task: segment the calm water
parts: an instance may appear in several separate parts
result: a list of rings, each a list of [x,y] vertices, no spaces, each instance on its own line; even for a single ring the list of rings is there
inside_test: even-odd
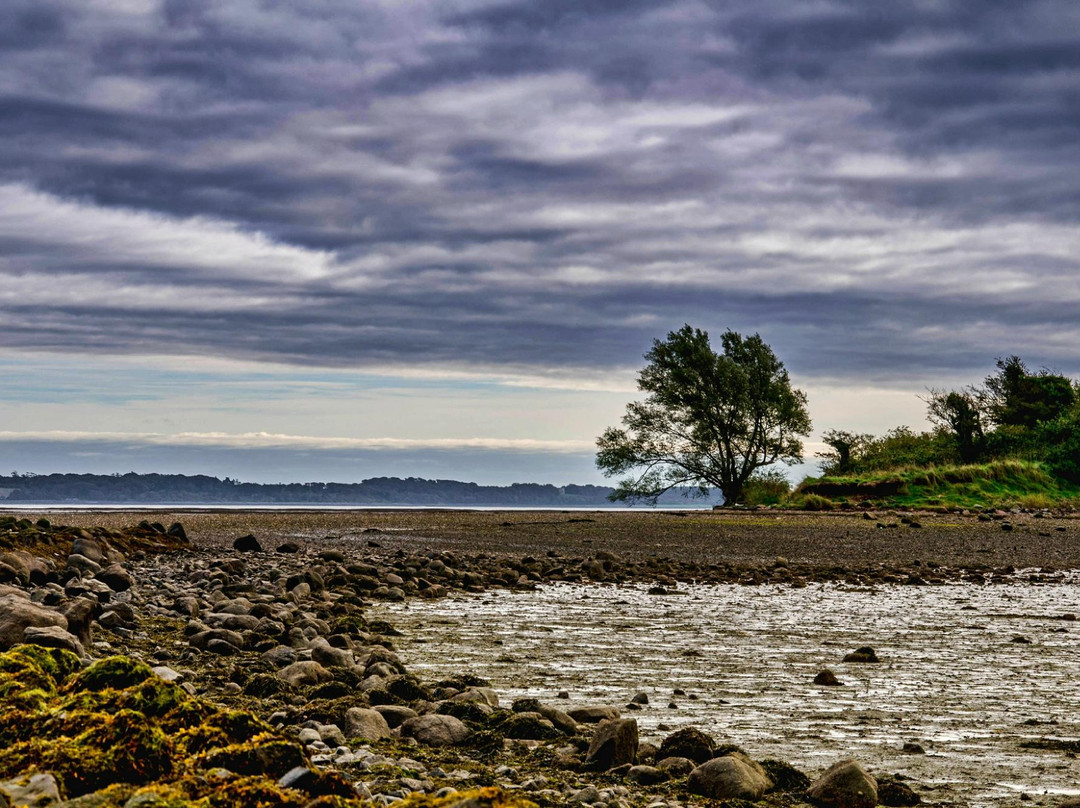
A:
[[[813,775],[841,757],[853,756],[879,772],[904,772],[924,787],[924,799],[1000,805],[1019,803],[1019,794],[1080,793],[1080,763],[1060,752],[1020,749],[1020,741],[1036,737],[1080,738],[1080,624],[1060,618],[1080,611],[1080,580],[1059,584],[956,585],[855,590],[831,584],[788,589],[730,585],[688,588],[680,596],[648,596],[644,586],[551,585],[531,594],[503,592],[382,606],[372,610],[406,632],[399,649],[408,666],[428,680],[466,670],[488,677],[505,700],[531,695],[564,707],[598,703],[622,706],[638,691],[646,691],[651,703],[635,716],[645,740],[659,741],[670,730],[693,724],[724,742],[738,743],[756,758],[783,758]],[[882,665],[842,664],[843,654],[861,645],[874,646]],[[845,685],[838,688],[815,687],[811,680],[822,667],[830,667]],[[900,747],[909,739],[927,748],[926,756],[903,755]],[[561,689],[571,694],[569,702],[554,699]],[[1013,642],[1018,634],[1031,643]]]

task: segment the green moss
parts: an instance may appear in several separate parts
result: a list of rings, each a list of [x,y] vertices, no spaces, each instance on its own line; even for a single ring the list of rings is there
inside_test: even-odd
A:
[[[76,676],[68,688],[74,692],[87,691],[99,691],[107,688],[122,689],[137,685],[156,675],[146,663],[123,656],[114,656],[96,662]]]
[[[253,775],[264,774],[275,779],[280,778],[295,767],[308,765],[303,752],[299,745],[294,742],[267,734],[259,736],[248,742],[211,750],[195,757],[192,763],[199,768],[208,768],[221,767],[242,775]]]
[[[395,804],[401,808],[445,808],[451,805],[460,805],[464,808],[538,808],[535,803],[518,794],[512,793],[496,787],[488,787],[463,792],[459,792],[438,798],[431,795],[414,794]]]
[[[208,808],[294,808],[300,808],[310,802],[308,797],[290,789],[283,789],[262,777],[248,777],[232,781],[216,789],[200,801],[199,805]]]

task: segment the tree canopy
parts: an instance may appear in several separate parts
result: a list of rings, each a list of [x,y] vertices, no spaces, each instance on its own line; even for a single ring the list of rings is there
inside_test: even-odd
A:
[[[802,438],[810,433],[806,394],[792,387],[787,370],[757,333],[745,338],[729,329],[721,337],[722,352],[713,351],[707,332],[685,325],[662,340],[655,340],[637,382],[646,399],[628,404],[621,428],[608,428],[598,439],[597,465],[606,476],[629,475],[619,481],[612,499],[653,502],[671,488],[688,486],[705,496],[711,488],[719,488],[727,504],[740,502],[746,484],[758,469],[777,462],[796,463],[802,459]]]

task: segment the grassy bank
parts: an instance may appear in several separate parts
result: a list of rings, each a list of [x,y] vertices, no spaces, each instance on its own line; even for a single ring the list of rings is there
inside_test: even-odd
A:
[[[826,510],[846,502],[880,506],[907,508],[961,508],[1014,507],[1039,508],[1076,507],[1080,502],[1080,489],[1048,474],[1041,464],[1016,460],[1003,460],[984,464],[895,469],[850,476],[832,476],[806,479],[791,496],[789,505],[814,510]]]

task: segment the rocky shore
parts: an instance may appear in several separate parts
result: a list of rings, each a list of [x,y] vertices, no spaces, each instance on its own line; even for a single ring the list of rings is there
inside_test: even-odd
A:
[[[1056,580],[1060,572],[978,564],[951,566],[929,560],[824,565],[781,557],[750,564],[618,553],[600,548],[573,554],[541,545],[533,555],[420,547],[382,529],[306,540],[293,532],[200,536],[189,524],[143,521],[135,526],[55,526],[47,520],[0,519],[0,805],[125,806],[429,806],[595,805],[652,808],[699,803],[838,806],[910,805],[919,802],[918,785],[845,759],[825,771],[805,772],[690,728],[669,735],[657,744],[639,742],[634,701],[567,710],[529,698],[506,703],[477,670],[430,682],[411,674],[395,651],[395,627],[369,618],[364,607],[376,600],[440,599],[453,590],[479,593],[490,587],[528,589],[554,581],[647,582],[659,594],[688,582],[800,587],[812,581],[921,585],[952,581]],[[1033,535],[1034,515],[1007,517]],[[851,650],[873,665],[873,648]]]

